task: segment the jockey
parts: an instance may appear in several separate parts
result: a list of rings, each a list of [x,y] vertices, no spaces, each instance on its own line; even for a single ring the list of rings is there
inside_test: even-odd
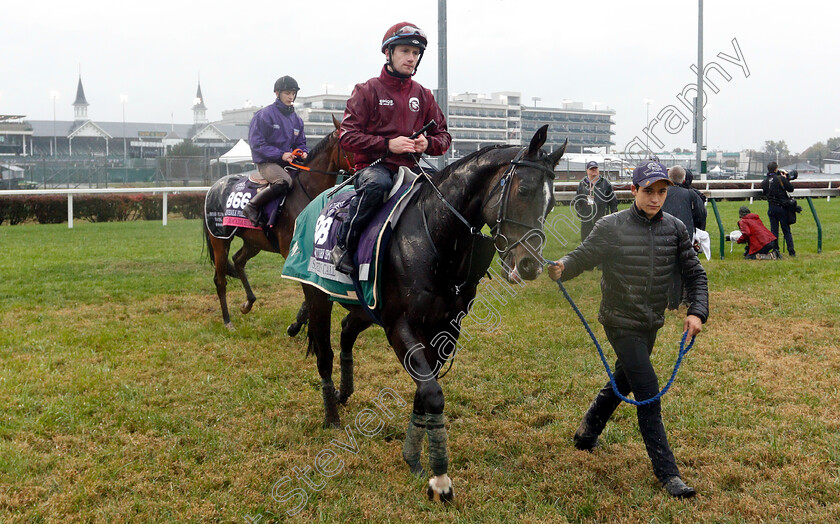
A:
[[[257,111],[251,121],[249,131],[249,143],[252,153],[252,158],[261,176],[270,184],[254,196],[243,210],[243,214],[256,226],[258,222],[261,207],[288,192],[291,186],[292,180],[286,168],[293,160],[292,150],[299,149],[303,152],[302,158],[306,159],[308,152],[302,119],[294,111],[293,103],[300,88],[295,79],[289,76],[281,76],[274,84],[276,99],[274,103]]]
[[[356,177],[353,184],[357,191],[350,202],[348,218],[340,225],[336,246],[331,253],[331,258],[338,271],[350,274],[353,270],[352,256],[362,232],[381,205],[393,186],[393,176],[401,166],[416,167],[416,157],[423,153],[435,156],[443,155],[449,148],[451,141],[444,116],[430,91],[412,79],[422,58],[428,42],[424,32],[409,22],[401,22],[390,27],[382,40],[381,52],[385,54],[386,62],[378,76],[356,86],[347,104],[340,130],[340,146],[355,154]],[[416,138],[409,137],[432,120],[438,124]]]

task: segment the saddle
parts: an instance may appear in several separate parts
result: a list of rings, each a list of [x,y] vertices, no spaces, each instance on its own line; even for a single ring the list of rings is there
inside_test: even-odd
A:
[[[264,216],[268,217],[267,222],[256,227],[241,213],[245,206],[258,191],[267,185],[267,181],[260,177],[257,170],[242,174],[228,175],[218,180],[207,193],[205,200],[205,222],[212,236],[222,239],[229,239],[234,236],[238,228],[259,229],[269,232],[276,222],[285,199],[285,195],[279,199],[273,201],[263,207]]]
[[[378,277],[379,265],[387,251],[392,230],[413,196],[420,187],[417,176],[407,170],[395,177],[395,184],[385,204],[376,214],[370,224],[362,234],[354,258],[358,270],[357,280],[336,270],[330,258],[330,253],[335,243],[340,222],[346,218],[347,206],[355,191],[352,187],[343,188],[330,199],[328,190],[315,198],[297,218],[288,256],[281,277],[315,285],[335,301],[366,305],[374,311],[381,307],[380,283]]]

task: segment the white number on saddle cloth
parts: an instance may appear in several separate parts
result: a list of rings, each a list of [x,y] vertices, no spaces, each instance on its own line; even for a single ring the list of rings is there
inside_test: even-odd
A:
[[[231,209],[244,209],[250,200],[251,194],[247,192],[234,192],[230,194],[226,203],[226,208]]]
[[[330,217],[319,216],[316,223],[315,230],[314,241],[315,245],[321,245],[325,243],[328,237],[331,225],[334,219]]]

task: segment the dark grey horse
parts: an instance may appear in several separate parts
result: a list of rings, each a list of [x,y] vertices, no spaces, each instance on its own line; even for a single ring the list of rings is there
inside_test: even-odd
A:
[[[421,475],[420,452],[424,435],[429,437],[429,460],[433,476],[429,481],[428,496],[444,502],[453,499],[452,483],[447,474],[448,462],[447,434],[444,425],[444,395],[438,379],[442,366],[452,352],[441,351],[441,340],[450,341],[447,347],[453,348],[460,331],[460,321],[467,313],[479,281],[498,250],[508,281],[534,280],[542,270],[543,221],[554,205],[553,186],[554,168],[564,153],[565,146],[549,155],[541,151],[548,131],[545,125],[533,137],[528,147],[498,146],[484,148],[443,169],[433,180],[441,195],[427,183],[415,196],[393,231],[391,246],[381,270],[383,302],[381,320],[389,342],[400,362],[416,383],[413,409],[402,454],[414,474]],[[332,379],[334,353],[330,344],[330,324],[332,303],[325,293],[313,286],[302,285],[309,308],[309,351],[316,354],[325,410],[325,426],[340,428],[337,403],[345,403],[353,391],[353,346],[359,334],[373,324],[371,318],[360,305],[344,306],[350,311],[341,323],[340,386],[336,391]],[[491,226],[492,239],[479,233],[485,224]]]

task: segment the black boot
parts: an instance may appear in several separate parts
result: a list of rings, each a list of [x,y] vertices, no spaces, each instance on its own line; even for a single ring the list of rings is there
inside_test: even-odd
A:
[[[248,203],[243,210],[243,215],[251,221],[255,226],[259,225],[260,208],[273,200],[278,198],[287,192],[289,186],[285,182],[271,183],[264,189],[256,194]]]
[[[586,451],[591,451],[599,446],[598,438],[604,429],[609,418],[621,402],[612,390],[610,384],[607,384],[598,394],[590,405],[573,437],[574,445],[576,449]]]
[[[678,476],[673,476],[663,481],[663,486],[670,495],[677,498],[690,498],[696,496],[696,490],[688,485]]]

